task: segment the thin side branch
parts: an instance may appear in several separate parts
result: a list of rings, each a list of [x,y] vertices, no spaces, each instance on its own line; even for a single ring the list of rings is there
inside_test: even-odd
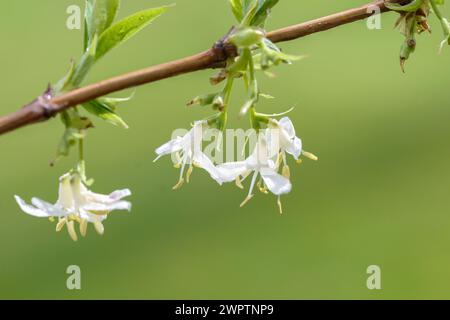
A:
[[[86,86],[53,98],[48,90],[44,94],[14,113],[0,118],[0,135],[31,124],[44,121],[67,109],[111,93],[172,77],[200,70],[212,68],[223,65],[228,57],[235,55],[237,50],[222,40],[208,50],[192,56],[129,73]],[[293,40],[369,17],[374,13],[374,9],[379,8],[382,13],[388,11],[384,4],[384,0],[378,0],[360,7],[348,10],[299,24],[270,32],[267,37],[275,43]],[[407,3],[411,0],[393,0],[389,2]]]

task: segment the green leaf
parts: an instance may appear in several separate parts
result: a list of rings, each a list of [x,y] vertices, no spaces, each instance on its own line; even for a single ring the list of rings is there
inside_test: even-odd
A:
[[[120,116],[115,113],[112,107],[103,101],[97,100],[93,100],[82,105],[86,111],[114,125],[122,127],[128,130],[128,126]]]
[[[120,4],[120,0],[88,0],[86,4],[85,26],[86,26],[85,33],[86,31],[85,40],[85,47],[88,47],[95,34],[99,36],[108,28],[112,25],[117,15],[119,8]]]
[[[111,110],[115,111],[117,105],[121,103],[130,101],[134,96],[134,92],[129,96],[124,98],[120,98],[104,97],[98,98],[99,102],[108,106]]]
[[[241,0],[229,0],[231,7],[233,13],[238,22],[242,22],[241,21],[243,17],[243,8]]]
[[[96,60],[99,59],[112,49],[128,40],[151,23],[155,19],[166,11],[168,7],[160,7],[142,11],[132,15],[122,20],[111,26],[103,32],[99,39],[96,54]]]
[[[251,22],[251,25],[256,26],[260,26],[264,24],[271,10],[274,6],[278,4],[279,0],[267,0],[263,1],[255,15]]]
[[[91,0],[85,0],[85,7],[84,28],[84,40],[83,51],[87,51],[85,50],[89,47],[90,39],[90,31],[93,27],[91,26],[93,18],[92,19],[94,9],[93,8],[93,1]]]
[[[243,18],[241,22],[241,26],[251,26],[251,22],[252,22],[256,14],[259,7],[259,1],[257,0],[244,0],[244,13]]]
[[[73,76],[75,72],[75,63],[72,59],[70,65],[70,67],[68,73],[53,86],[53,89],[56,95],[57,95],[63,91],[70,89]]]
[[[233,13],[236,18],[241,24],[241,26],[263,26],[265,21],[267,18],[270,11],[280,0],[229,0]]]

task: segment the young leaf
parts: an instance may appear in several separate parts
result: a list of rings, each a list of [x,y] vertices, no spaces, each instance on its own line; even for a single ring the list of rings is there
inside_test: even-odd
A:
[[[134,92],[129,96],[124,98],[120,98],[104,97],[98,98],[99,102],[108,106],[108,108],[112,110],[114,112],[117,106],[117,105],[121,103],[130,101],[134,96]]]
[[[119,9],[120,4],[120,0],[88,0],[86,6],[86,13],[85,20],[86,28],[85,30],[86,34],[87,42],[86,48],[90,43],[96,33],[99,36],[108,28],[111,26],[115,19]]]
[[[96,55],[96,60],[100,59],[104,55],[113,48],[125,42],[147,26],[155,19],[166,11],[167,7],[160,7],[142,11],[132,15],[120,21],[106,29],[100,37],[98,43]]]
[[[241,22],[241,26],[251,26],[251,22],[252,22],[256,14],[260,4],[258,0],[244,0],[244,13],[243,18]]]
[[[91,32],[90,31],[92,28],[92,23],[93,17],[92,19],[94,8],[93,10],[93,5],[95,0],[85,0],[85,6],[84,27],[84,39],[83,52],[85,52],[89,46],[90,42],[90,36]]]
[[[107,104],[98,100],[93,100],[84,104],[83,105],[84,109],[90,113],[114,125],[122,127],[128,130],[128,126],[121,117],[117,115],[111,107]]]
[[[75,63],[72,59],[70,65],[70,67],[68,73],[53,86],[53,91],[54,89],[55,94],[58,94],[65,90],[69,89],[71,85],[72,79],[75,72]]]
[[[238,22],[239,22],[242,20],[243,16],[243,8],[241,0],[229,0],[231,7],[232,11]]]
[[[259,8],[251,22],[251,25],[255,26],[259,26],[263,25],[269,14],[271,9],[280,1],[278,0],[265,0]]]

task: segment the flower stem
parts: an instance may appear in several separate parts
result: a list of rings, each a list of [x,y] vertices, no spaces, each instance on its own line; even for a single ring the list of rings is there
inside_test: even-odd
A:
[[[224,108],[223,112],[227,112],[228,107],[230,100],[233,86],[234,82],[234,76],[230,76],[227,78],[227,82],[226,85],[224,89]]]
[[[438,18],[438,19],[442,21],[443,20],[443,16],[435,1],[436,0],[430,0],[431,5],[434,12]]]
[[[433,11],[436,15],[440,21],[444,34],[446,38],[449,38],[450,34],[450,27],[446,18],[445,19],[441,12],[438,5],[436,4],[436,0],[430,0],[430,3],[432,7]]]
[[[82,139],[79,139],[79,160],[80,162],[84,162],[84,138],[80,138]]]
[[[253,56],[252,56],[250,52],[249,65],[249,81],[251,90],[257,91],[252,93],[253,95],[251,98],[254,100],[252,105],[249,111],[250,115],[250,121],[252,128],[256,130],[257,132],[261,127],[259,121],[257,117],[256,107],[256,103],[258,100],[259,93],[257,87],[255,73],[255,68]],[[249,51],[251,50],[249,49],[244,49]]]

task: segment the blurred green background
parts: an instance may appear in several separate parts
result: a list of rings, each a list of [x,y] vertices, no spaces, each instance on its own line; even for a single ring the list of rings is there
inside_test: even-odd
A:
[[[305,161],[301,167],[292,166],[294,189],[284,200],[285,214],[278,215],[275,197],[258,194],[244,209],[238,207],[246,194],[232,184],[220,187],[200,170],[194,172],[192,182],[175,193],[171,189],[179,176],[168,158],[153,165],[154,149],[169,139],[173,129],[187,127],[190,122],[212,114],[208,109],[186,109],[185,102],[198,94],[212,91],[207,80],[212,71],[204,71],[159,82],[139,88],[133,101],[122,106],[119,111],[131,128],[124,130],[96,120],[96,129],[89,132],[86,151],[88,174],[97,180],[92,190],[104,193],[123,187],[132,188],[132,213],[115,213],[105,222],[106,234],[100,238],[91,227],[87,237],[74,244],[66,233],[54,233],[54,224],[23,214],[12,197],[15,193],[29,200],[33,195],[52,202],[57,198],[57,178],[74,164],[74,158],[65,159],[53,168],[48,167],[63,129],[59,120],[28,127],[0,137],[1,167],[0,204],[0,298],[66,299],[95,298],[182,299],[209,298],[313,299],[450,298],[450,97],[448,92],[450,47],[438,56],[437,51],[441,36],[439,24],[432,18],[433,35],[420,35],[417,51],[407,65],[407,75],[401,74],[398,62],[398,51],[403,38],[393,27],[396,14],[382,16],[382,30],[369,31],[363,21],[281,45],[286,52],[306,54],[310,57],[294,65],[277,68],[277,79],[268,79],[261,75],[263,91],[274,95],[278,99],[262,103],[261,111],[274,112],[297,106],[291,115],[306,149],[319,155],[320,162]],[[3,1],[0,16],[1,114],[12,112],[42,92],[48,82],[54,82],[66,72],[70,58],[80,57],[82,32],[65,29],[66,9],[71,4],[84,5],[82,0]],[[115,50],[98,64],[87,83],[195,53],[208,47],[225,33],[234,22],[226,0],[182,0],[165,15],[127,44]],[[293,24],[366,3],[361,1],[281,1],[268,24],[268,30]],[[66,290],[66,268],[74,263],[82,269],[82,291]],[[169,0],[123,1],[121,17],[141,9],[174,2]],[[369,291],[366,287],[368,265],[380,265],[382,272],[382,290]],[[238,120],[237,112],[242,96],[240,92],[234,99],[231,126],[247,128],[247,120]]]

